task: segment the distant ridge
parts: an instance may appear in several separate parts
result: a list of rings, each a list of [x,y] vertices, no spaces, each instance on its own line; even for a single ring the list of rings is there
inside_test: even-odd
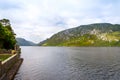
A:
[[[26,40],[23,38],[16,38],[17,42],[20,46],[36,46],[36,44],[30,41]]]
[[[74,28],[72,28],[65,30],[59,32],[55,34],[48,39],[47,39],[39,44],[41,46],[120,46],[120,26],[119,24],[103,23],[93,23],[95,24],[83,25],[79,26]]]

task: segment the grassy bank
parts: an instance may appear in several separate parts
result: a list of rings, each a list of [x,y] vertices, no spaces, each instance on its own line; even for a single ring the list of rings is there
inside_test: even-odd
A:
[[[10,54],[0,54],[0,61],[4,61],[5,60],[11,56],[13,55]]]

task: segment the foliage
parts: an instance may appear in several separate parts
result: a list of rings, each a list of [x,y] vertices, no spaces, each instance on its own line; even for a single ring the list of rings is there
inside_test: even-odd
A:
[[[1,20],[0,21],[0,48],[11,49],[13,49],[15,44],[16,44],[16,40],[14,35],[15,35],[11,27],[9,20],[5,19]]]

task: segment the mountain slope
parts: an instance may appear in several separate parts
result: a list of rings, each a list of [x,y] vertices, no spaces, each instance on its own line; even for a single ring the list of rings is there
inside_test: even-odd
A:
[[[102,23],[95,23],[97,24],[83,25],[73,28],[69,29],[59,32],[56,34],[55,34],[51,37],[42,43],[42,46],[120,46],[120,25],[118,24]]]
[[[28,41],[23,38],[16,38],[17,42],[20,46],[35,46],[36,44],[30,41]]]

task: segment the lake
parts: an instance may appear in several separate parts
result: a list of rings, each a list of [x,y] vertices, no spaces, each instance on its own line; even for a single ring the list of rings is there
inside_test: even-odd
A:
[[[24,58],[23,64],[21,66],[14,80],[120,80],[120,48],[118,47],[107,47],[109,48],[103,47],[21,47],[22,53],[21,52],[21,57]]]

